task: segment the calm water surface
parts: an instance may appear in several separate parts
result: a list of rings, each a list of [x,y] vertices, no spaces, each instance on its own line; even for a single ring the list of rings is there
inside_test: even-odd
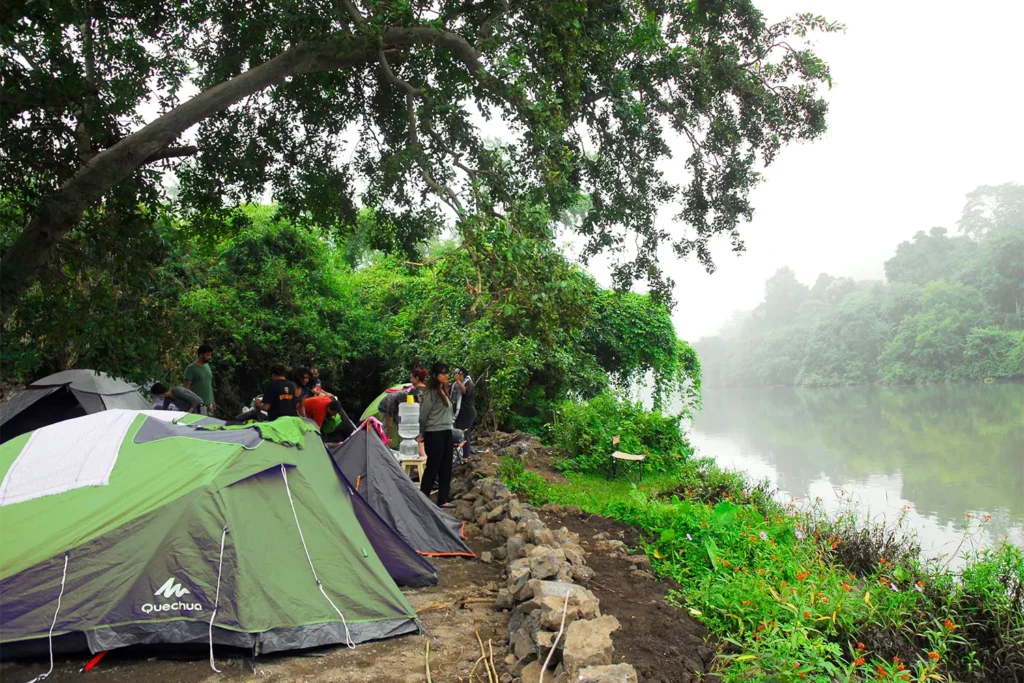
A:
[[[906,521],[918,532],[924,554],[932,557],[953,554],[961,540],[964,527],[991,513],[992,519],[967,547],[993,544],[1004,538],[1024,547],[1024,383],[944,385],[912,388],[854,388],[820,389],[765,388],[745,390],[705,388],[703,409],[695,415],[690,439],[701,455],[713,457],[723,466],[748,473],[758,479],[768,478],[781,496],[809,500],[820,497],[831,510],[839,508],[843,490],[865,517],[894,520],[904,506],[910,506]]]

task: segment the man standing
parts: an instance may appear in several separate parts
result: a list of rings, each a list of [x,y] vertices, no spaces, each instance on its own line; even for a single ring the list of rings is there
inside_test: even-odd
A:
[[[206,343],[198,347],[197,360],[186,368],[184,375],[184,387],[199,396],[205,404],[202,414],[207,414],[206,407],[212,412],[216,410],[216,405],[213,397],[212,380],[212,369],[210,365],[213,348]]]
[[[286,370],[283,364],[277,363],[271,367],[271,381],[264,387],[262,399],[262,408],[268,413],[268,420],[272,421],[283,416],[300,416],[305,417],[305,411],[304,407],[297,397],[295,383],[285,378]]]
[[[198,395],[182,386],[176,386],[170,389],[158,381],[152,385],[151,390],[154,397],[163,399],[162,409],[167,411],[172,403],[184,412],[206,414],[204,402]]]

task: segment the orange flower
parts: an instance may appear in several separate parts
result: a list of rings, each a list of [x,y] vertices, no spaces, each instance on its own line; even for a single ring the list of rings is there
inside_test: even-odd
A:
[[[803,616],[805,617],[803,618],[810,618],[811,615],[809,611],[805,611]]]
[[[863,665],[866,661],[864,657],[859,657],[853,661],[855,666],[859,666]]]
[[[858,642],[856,648],[857,646],[857,650],[863,650],[867,647],[862,642]]]
[[[893,662],[898,664],[901,661],[899,657],[894,655]]]
[[[784,579],[781,583],[781,586],[784,587],[788,585],[788,584]]]
[[[841,587],[847,592],[851,592],[851,587],[849,584],[845,583],[841,583]]]
[[[796,574],[796,576],[797,580],[802,581],[807,578],[807,574],[803,573],[804,572],[800,572]]]
[[[762,623],[758,625],[757,630],[759,632],[763,631],[765,629],[765,625],[766,624]]]
[[[934,659],[932,660],[937,660],[941,659],[939,653],[935,651],[932,651],[928,653],[929,658]]]
[[[741,604],[744,606],[749,606],[751,603],[752,602],[748,600],[744,600]]]
[[[944,622],[945,627],[950,631],[954,631],[957,627],[951,620],[947,618]]]
[[[771,557],[772,560],[775,560],[776,559],[776,555],[774,554],[772,554]]]
[[[728,561],[723,559],[722,564],[724,565],[722,566],[728,567],[730,566]]]

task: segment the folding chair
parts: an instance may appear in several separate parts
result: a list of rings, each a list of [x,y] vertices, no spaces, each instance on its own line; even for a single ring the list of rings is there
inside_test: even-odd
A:
[[[608,475],[609,480],[613,479],[621,468],[628,481],[638,484],[642,481],[643,473],[643,464],[646,458],[646,455],[637,455],[625,453],[620,451],[615,448],[620,444],[620,435],[614,435],[612,444],[615,449],[611,454]],[[639,478],[635,481],[630,477],[631,469],[628,464],[633,462],[638,463],[639,469]]]

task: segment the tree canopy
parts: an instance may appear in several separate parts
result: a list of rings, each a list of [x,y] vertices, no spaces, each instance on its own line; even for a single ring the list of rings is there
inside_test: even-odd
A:
[[[862,282],[820,274],[812,288],[800,283],[791,269],[782,268],[766,282],[764,302],[718,336],[697,343],[708,380],[711,384],[832,386],[879,382],[902,383],[1024,377],[1024,186],[1009,184],[997,187],[982,186],[970,194],[958,227],[963,234],[953,236],[939,226],[898,245],[895,255],[884,264],[887,282]]]
[[[199,235],[221,228],[238,203],[271,192],[283,217],[324,230],[351,229],[361,208],[371,208],[391,230],[391,240],[407,247],[438,233],[442,215],[433,197],[448,205],[475,275],[475,295],[480,298],[489,272],[508,270],[488,244],[509,225],[508,216],[538,206],[555,217],[588,195],[587,211],[572,226],[586,239],[585,258],[607,250],[621,254],[614,271],[618,286],[645,279],[656,295],[668,300],[671,283],[657,263],[658,246],[664,243],[713,267],[708,240],[724,232],[742,249],[737,225],[751,216],[750,190],[785,142],[816,137],[825,129],[826,106],[820,91],[831,83],[829,70],[807,45],[808,32],[842,28],[810,14],[769,25],[749,0],[422,0],[289,0],[273,3],[55,0],[4,4],[0,18],[0,183],[8,232],[0,276],[4,320],[46,268],[59,268],[75,232],[89,236],[99,260],[130,261],[121,246],[137,242],[162,210],[161,172],[172,167],[179,183],[176,199],[184,227]],[[663,172],[675,137],[685,142],[685,181],[672,184]],[[681,205],[682,229],[654,228],[656,207],[673,201]],[[483,121],[502,121],[510,136],[505,145],[488,144]]]

